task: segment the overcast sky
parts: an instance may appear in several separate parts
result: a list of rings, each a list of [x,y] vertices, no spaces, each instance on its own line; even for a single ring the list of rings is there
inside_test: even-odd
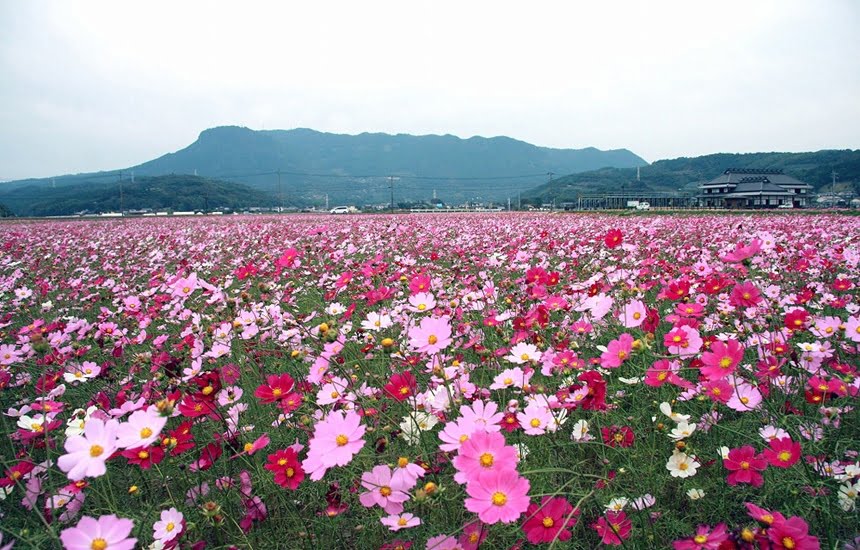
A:
[[[857,0],[524,2],[488,1],[351,1],[338,2],[54,1],[0,0],[0,180],[127,167],[188,146],[205,127],[233,124],[258,129],[310,128],[339,133],[378,132],[470,136],[506,135],[542,146],[565,148],[628,148],[649,161],[717,152],[793,151],[860,147],[860,4]]]

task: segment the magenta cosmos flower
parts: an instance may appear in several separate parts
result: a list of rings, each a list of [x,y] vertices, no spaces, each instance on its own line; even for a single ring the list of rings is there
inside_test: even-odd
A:
[[[132,550],[138,540],[129,536],[134,525],[132,520],[120,518],[112,514],[97,519],[87,516],[82,517],[75,527],[65,529],[59,534],[65,550]]]
[[[365,442],[362,438],[365,432],[365,428],[361,423],[361,417],[353,411],[333,411],[323,420],[316,424],[313,438],[309,442],[309,450],[307,458],[302,462],[302,467],[309,475],[312,480],[317,481],[323,477],[328,468],[336,466],[343,466],[349,463],[357,452],[364,446]]]
[[[413,328],[409,331],[410,345],[413,350],[423,353],[431,354],[435,354],[449,346],[451,342],[451,328],[447,317],[425,317],[421,322],[419,326]]]
[[[498,522],[509,523],[515,521],[527,510],[529,503],[528,492],[530,488],[530,483],[526,478],[520,477],[516,471],[510,470],[495,470],[480,472],[475,479],[467,485],[467,492],[469,496],[465,501],[465,508],[471,512],[477,513],[481,521],[488,524],[494,524]]]
[[[477,478],[479,473],[487,471],[515,470],[517,462],[517,455],[514,447],[506,445],[504,436],[497,432],[474,432],[471,437],[464,441],[460,447],[458,455],[451,462],[458,471],[454,479],[459,483],[470,483]]]
[[[673,546],[674,550],[717,550],[724,541],[728,540],[728,535],[726,526],[723,522],[712,528],[706,525],[701,525],[697,527],[696,533],[693,537],[673,542]]]
[[[701,374],[705,376],[710,380],[720,379],[732,374],[744,355],[744,349],[738,341],[731,339],[725,342],[719,341],[713,342],[710,346],[710,351],[703,353],[702,360],[705,366],[700,369]]]
[[[60,469],[67,474],[68,478],[73,481],[80,481],[87,477],[98,477],[106,473],[106,461],[117,449],[117,433],[119,426],[118,421],[112,420],[105,422],[97,418],[91,418],[86,422],[83,435],[69,437],[66,441],[64,447],[67,453],[58,458],[57,463]]]
[[[618,339],[611,341],[607,346],[607,351],[602,354],[600,358],[600,363],[603,368],[617,368],[631,355],[634,338],[629,334],[625,333],[620,335]]]
[[[725,468],[731,472],[727,478],[727,482],[733,486],[741,483],[753,485],[755,487],[760,487],[764,482],[762,475],[758,472],[764,471],[767,466],[767,462],[761,455],[756,455],[755,450],[752,446],[746,445],[739,448],[731,449],[723,462]]]

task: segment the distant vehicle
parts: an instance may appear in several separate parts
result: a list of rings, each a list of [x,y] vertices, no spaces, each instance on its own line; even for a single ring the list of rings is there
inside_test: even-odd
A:
[[[794,205],[790,204],[780,204],[782,205],[778,205],[777,208],[784,209],[792,209]]]
[[[331,209],[330,212],[332,214],[348,214],[350,211],[349,207],[345,206],[338,206],[336,207]]]
[[[646,202],[640,202],[634,207],[638,210],[646,210],[650,209],[650,203]]]

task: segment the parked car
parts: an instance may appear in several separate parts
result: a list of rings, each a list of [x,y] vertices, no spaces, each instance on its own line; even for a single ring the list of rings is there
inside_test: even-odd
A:
[[[331,209],[330,212],[332,214],[348,214],[350,211],[349,207],[345,206],[338,206],[336,207]]]

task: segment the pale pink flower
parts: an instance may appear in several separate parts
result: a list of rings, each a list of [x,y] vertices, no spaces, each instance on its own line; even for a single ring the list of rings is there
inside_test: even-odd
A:
[[[426,317],[421,320],[420,325],[409,330],[410,346],[414,351],[430,354],[435,354],[451,345],[451,337],[452,331],[447,317]]]
[[[406,513],[402,514],[394,514],[380,519],[381,523],[387,526],[392,531],[398,531],[402,529],[415,527],[421,524],[421,519],[410,513]]]
[[[302,463],[302,467],[312,480],[316,481],[321,480],[328,468],[336,466],[343,466],[349,463],[365,444],[363,437],[366,428],[361,424],[361,418],[359,414],[353,411],[338,411],[331,412],[324,420],[317,423],[315,427],[314,435],[309,442],[309,449],[307,457]]]
[[[160,520],[153,525],[153,536],[156,541],[166,542],[174,539],[180,535],[184,529],[184,515],[173,507],[167,510],[163,510],[160,515]]]
[[[70,437],[66,440],[64,447],[67,453],[58,458],[57,463],[60,469],[67,474],[68,478],[73,481],[80,481],[87,477],[98,477],[106,473],[106,460],[118,449],[117,440],[118,422],[114,420],[103,421],[97,418],[90,418],[86,423],[83,434]]]
[[[132,550],[137,542],[136,538],[129,538],[134,525],[133,521],[129,519],[119,518],[114,514],[102,516],[97,519],[87,516],[82,517],[76,526],[62,531],[60,537],[65,550]]]
[[[117,446],[123,449],[142,447],[148,446],[155,442],[158,438],[167,421],[166,417],[160,415],[156,408],[151,407],[145,411],[139,410],[132,413],[126,422],[121,424],[117,432]]]
[[[377,465],[369,472],[364,472],[361,477],[361,486],[368,491],[363,493],[358,497],[362,505],[369,508],[378,505],[388,514],[400,514],[403,510],[403,503],[409,500],[408,487],[404,485],[402,477],[392,478],[392,469],[385,465]]]

